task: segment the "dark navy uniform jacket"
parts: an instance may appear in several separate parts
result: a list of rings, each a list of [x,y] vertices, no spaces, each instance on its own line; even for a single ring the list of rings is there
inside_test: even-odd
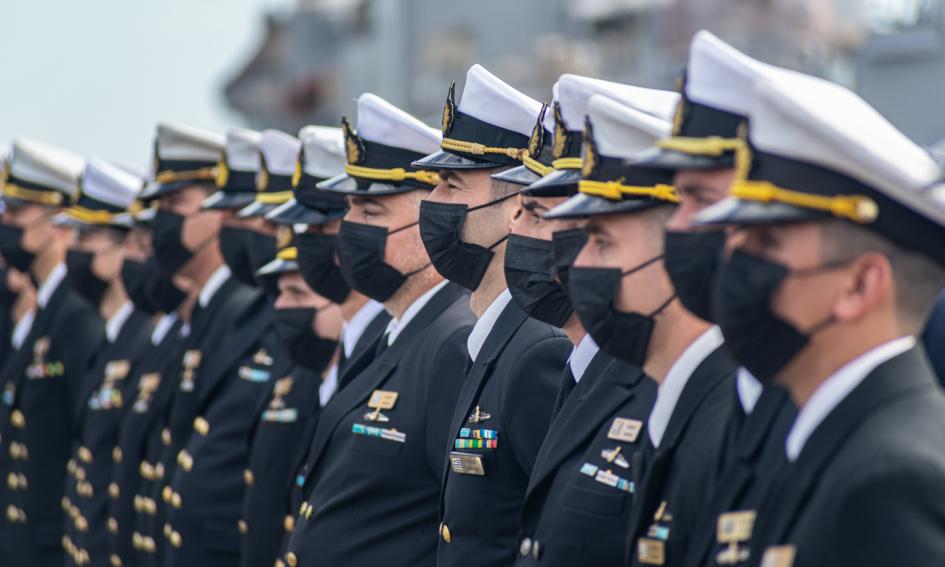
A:
[[[686,556],[686,564],[693,567],[704,566],[743,565],[749,558],[748,544],[757,510],[767,493],[772,482],[787,464],[785,453],[785,439],[797,413],[796,408],[785,390],[776,386],[764,387],[751,413],[746,414],[740,402],[736,401],[729,427],[723,461],[705,517],[696,529]]]
[[[0,520],[0,563],[5,567],[62,566],[65,560],[62,544],[64,513],[61,505],[68,461],[75,429],[75,413],[82,385],[96,347],[104,338],[104,324],[92,306],[72,289],[67,279],[58,284],[45,307],[38,308],[30,331],[20,350],[21,356],[16,369],[12,369],[3,398],[8,407],[7,419],[0,424],[3,451],[0,455],[0,502],[4,508]]]
[[[546,565],[566,567],[621,565],[627,549],[627,526],[635,489],[630,468],[634,454],[646,441],[645,425],[656,394],[656,386],[639,368],[598,352],[552,422],[532,472],[523,507],[518,554],[515,566]]]
[[[286,565],[389,566],[432,566],[435,562],[437,503],[450,417],[464,377],[466,340],[474,318],[468,307],[468,292],[451,283],[438,290],[403,329],[390,347],[382,337],[375,359],[334,396],[322,411],[310,453],[313,464],[306,481],[309,496],[302,506],[283,560]]]
[[[134,309],[123,324],[113,342],[106,340],[100,344],[91,368],[87,375],[78,399],[79,405],[76,409],[76,436],[71,457],[67,465],[68,474],[62,506],[67,514],[63,544],[68,556],[67,565],[93,565],[105,567],[112,565],[108,548],[108,533],[117,529],[116,524],[107,522],[108,514],[107,509],[110,495],[117,495],[120,489],[117,484],[112,485],[112,467],[122,456],[114,450],[119,421],[134,390],[133,375],[149,342],[152,327],[149,315]]]
[[[945,479],[945,397],[921,347],[915,347],[880,364],[831,411],[810,436],[796,460],[784,469],[775,481],[757,515],[753,529],[749,565],[795,566],[872,567],[945,564],[945,501],[942,490]]]
[[[228,332],[219,349],[209,356],[197,379],[193,404],[192,430],[169,470],[169,481],[161,495],[167,513],[164,528],[164,565],[231,566],[238,563],[240,546],[239,519],[245,489],[244,474],[249,461],[250,435],[258,410],[268,397],[275,380],[289,373],[290,361],[272,328],[273,309],[269,297],[260,293],[228,328]]]
[[[633,466],[644,474],[637,486],[637,496],[631,518],[628,556],[631,566],[652,564],[681,565],[693,538],[697,525],[708,512],[708,507],[724,446],[726,428],[733,410],[737,364],[723,344],[708,355],[691,374],[676,403],[658,449],[648,440],[644,450],[636,454]]]
[[[127,399],[117,434],[114,454],[120,457],[113,465],[112,480],[119,488],[117,496],[110,494],[108,509],[108,524],[116,529],[109,531],[109,551],[125,567],[144,564],[138,556],[156,548],[156,541],[146,542],[135,529],[136,514],[146,515],[157,507],[156,502],[146,500],[142,493],[142,484],[153,482],[155,475],[154,467],[147,459],[148,440],[152,439],[155,446],[159,445],[160,416],[166,408],[176,383],[171,380],[172,369],[179,369],[182,321],[174,315],[160,337],[150,337],[144,354],[134,373],[133,387]],[[151,338],[158,339],[157,345],[151,342]]]
[[[572,344],[560,330],[528,317],[513,300],[502,311],[471,366],[449,427],[449,460],[441,480],[441,519],[437,566],[507,566],[513,563],[518,550],[520,517],[528,481],[549,425],[560,381]]]

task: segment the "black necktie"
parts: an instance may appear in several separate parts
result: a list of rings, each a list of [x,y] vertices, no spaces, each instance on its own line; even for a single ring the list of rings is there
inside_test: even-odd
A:
[[[389,346],[389,338],[390,334],[389,332],[385,332],[376,347],[375,356],[375,360],[379,358],[387,349]]]
[[[346,355],[345,345],[343,340],[340,340],[338,344],[338,350],[339,348],[337,363],[337,376],[341,376],[344,372],[348,361],[348,357]]]
[[[556,398],[552,415],[552,419],[553,421],[574,389],[577,383],[569,363],[567,363],[562,374],[561,383]]]

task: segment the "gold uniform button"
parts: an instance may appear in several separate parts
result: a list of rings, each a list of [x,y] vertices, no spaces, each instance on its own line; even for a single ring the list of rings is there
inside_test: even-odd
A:
[[[132,544],[134,549],[139,550],[143,550],[142,535],[137,532],[133,532],[132,537]]]
[[[140,495],[135,495],[133,498],[133,508],[135,512],[139,513],[143,512],[144,508],[143,499]]]
[[[18,477],[16,473],[10,472],[7,477],[7,485],[10,490],[17,490],[18,486]]]
[[[6,511],[6,517],[9,522],[14,523],[18,520],[18,512],[15,506],[14,507],[12,504],[7,506]]]
[[[284,561],[283,563],[282,559],[276,559],[274,566],[275,567],[286,567]]]
[[[157,504],[154,499],[148,498],[144,498],[144,512],[152,516],[156,515],[157,509]]]
[[[283,525],[284,529],[288,532],[292,532],[294,528],[295,524],[295,518],[291,515],[286,515],[284,519]]]
[[[74,475],[77,465],[76,461],[73,459],[71,457],[67,463],[67,470],[68,474],[73,475]]]
[[[440,534],[444,542],[448,544],[451,543],[451,533],[449,528],[447,524],[441,522],[440,529]]]
[[[87,519],[83,516],[78,516],[74,521],[75,526],[78,531],[82,532],[86,532],[89,528]]]
[[[254,482],[254,476],[252,471],[248,469],[247,469],[245,470],[244,471],[244,483],[248,486],[252,486]]]
[[[168,523],[165,523],[163,529],[164,536],[169,538],[173,530],[172,526]]]
[[[292,552],[288,552],[286,555],[286,561],[289,567],[296,567],[298,563],[298,558],[296,554]]]
[[[21,410],[17,409],[12,411],[10,415],[10,423],[15,427],[19,429],[24,429],[26,425],[25,417]]]
[[[176,531],[172,531],[169,537],[169,540],[172,546],[179,549],[182,545],[182,539],[180,534]]]
[[[173,489],[169,486],[165,486],[162,491],[162,498],[166,503],[170,503],[173,493]]]
[[[123,453],[121,448],[117,446],[113,448],[112,455],[113,461],[116,463],[121,463],[123,458]]]
[[[110,560],[110,564],[114,567],[122,567],[122,562],[119,556],[115,554],[111,554],[109,560]]]
[[[210,426],[209,422],[203,417],[198,417],[194,419],[193,426],[195,431],[206,438],[209,432]]]
[[[142,461],[139,466],[139,473],[143,479],[151,481],[155,480],[154,477],[154,471],[152,465],[146,461]]]
[[[84,446],[80,446],[78,450],[78,455],[80,460],[86,463],[92,463],[93,457],[91,450],[89,448]]]
[[[116,518],[108,518],[107,523],[107,528],[109,532],[113,534],[118,534],[119,528]]]
[[[117,483],[113,482],[108,485],[108,493],[111,498],[115,499],[119,498],[120,494],[120,489]]]
[[[522,557],[527,557],[531,551],[532,545],[532,540],[527,537],[521,540],[520,545],[519,552]]]
[[[164,467],[163,463],[157,463],[153,468],[154,480],[160,480],[164,478]]]
[[[180,509],[182,506],[182,501],[181,497],[179,493],[173,492],[171,498],[171,505],[176,509]]]
[[[192,469],[194,464],[194,460],[187,450],[181,450],[178,454],[177,458],[177,462],[185,472],[190,472]]]
[[[156,543],[152,537],[148,536],[143,539],[143,548],[146,553],[152,554],[156,552]]]
[[[166,446],[170,446],[172,443],[172,438],[171,433],[169,429],[165,427],[161,433],[161,437],[162,443]]]
[[[61,500],[61,506],[63,510],[64,511],[68,511],[71,507],[71,503],[70,499],[66,496],[62,496],[64,497]]]
[[[248,533],[249,529],[248,523],[241,519],[241,520],[238,521],[238,527],[240,534],[244,534]]]

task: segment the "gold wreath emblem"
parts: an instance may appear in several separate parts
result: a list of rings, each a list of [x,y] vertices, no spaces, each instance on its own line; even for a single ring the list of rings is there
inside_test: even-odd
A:
[[[571,136],[561,113],[560,102],[554,101],[554,109],[555,128],[554,137],[553,156],[555,160],[564,158],[571,141]]]
[[[548,106],[544,103],[538,115],[537,121],[531,133],[528,145],[528,155],[536,160],[543,149],[545,135],[544,120]]]
[[[456,115],[455,92],[455,82],[452,82],[449,87],[447,99],[443,109],[441,121],[441,128],[443,137],[447,137],[452,129]]]
[[[585,127],[583,135],[583,146],[584,150],[582,170],[582,175],[584,179],[590,179],[594,174],[599,163],[596,145],[593,136],[593,128],[590,120],[588,117],[585,121]]]
[[[351,127],[346,117],[343,117],[341,124],[345,140],[346,154],[348,163],[354,165],[362,163],[365,156],[365,150],[363,142]]]

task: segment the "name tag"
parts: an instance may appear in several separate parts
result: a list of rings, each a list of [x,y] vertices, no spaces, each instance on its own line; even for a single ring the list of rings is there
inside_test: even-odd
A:
[[[642,421],[638,420],[618,417],[614,419],[608,433],[608,438],[614,440],[626,442],[634,442],[637,438],[642,428]]]
[[[352,432],[356,434],[381,438],[387,440],[402,443],[406,442],[406,434],[393,429],[389,429],[363,425],[356,423],[352,425]]]
[[[796,552],[796,545],[781,545],[766,548],[761,563],[761,567],[792,567]]]
[[[665,562],[665,546],[663,541],[647,538],[640,538],[637,545],[638,559],[640,563],[651,565],[663,565]]]
[[[452,471],[458,474],[484,476],[485,473],[481,455],[457,452],[450,452],[450,462]]]
[[[751,536],[754,522],[756,515],[756,511],[740,511],[736,512],[731,512],[720,515],[717,524],[717,537],[718,543],[734,543],[748,541]]]

